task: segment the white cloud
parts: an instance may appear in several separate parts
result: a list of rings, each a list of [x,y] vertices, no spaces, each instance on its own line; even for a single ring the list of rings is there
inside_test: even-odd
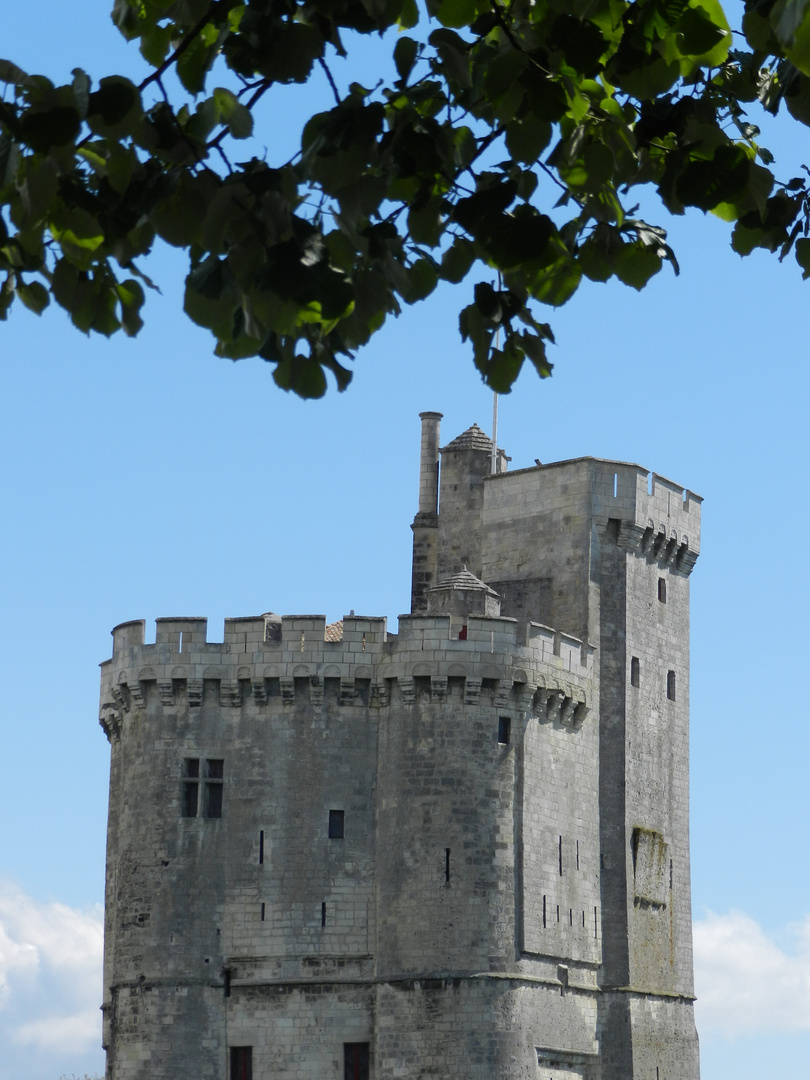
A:
[[[100,1005],[102,996],[103,910],[100,904],[83,911],[56,902],[39,903],[13,884],[0,882],[0,1041],[7,1046],[12,1043],[44,1051],[76,1052],[98,1047],[101,1033]]]
[[[766,934],[754,919],[738,910],[722,915],[710,913],[694,923],[695,980],[697,997],[696,1014],[699,1032],[703,1035],[722,1035],[728,1037],[763,1033],[772,1034],[810,1030],[810,915],[802,924],[786,928],[794,947],[787,951]]]

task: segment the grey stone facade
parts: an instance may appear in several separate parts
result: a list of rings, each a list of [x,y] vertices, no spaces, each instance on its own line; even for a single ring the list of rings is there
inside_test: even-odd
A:
[[[425,413],[414,544],[412,612],[389,634],[385,619],[349,617],[327,631],[323,616],[271,616],[226,620],[224,642],[207,642],[205,619],[158,619],[155,644],[145,645],[142,621],[115,627],[112,659],[102,665],[101,721],[111,745],[103,1011],[108,1080],[322,1080],[329,1077],[383,1080],[697,1080],[700,1071],[693,1015],[688,808],[689,579],[699,548],[700,498],[634,465],[587,458],[511,472],[476,426],[439,451],[439,413]]]

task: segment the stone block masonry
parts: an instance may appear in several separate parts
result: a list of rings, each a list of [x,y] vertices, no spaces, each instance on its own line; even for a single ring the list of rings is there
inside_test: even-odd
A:
[[[700,499],[634,465],[585,459],[490,476],[492,444],[476,426],[439,451],[439,413],[424,413],[411,611],[390,634],[385,619],[352,616],[327,628],[324,616],[263,616],[226,620],[223,642],[208,641],[205,618],[158,619],[154,645],[140,620],[115,627],[112,658],[102,665],[101,723],[112,746],[106,892],[104,1026],[108,1080],[290,1080],[419,1078],[537,1080],[697,1080],[699,1069],[693,1018],[688,842],[688,583],[699,545]]]

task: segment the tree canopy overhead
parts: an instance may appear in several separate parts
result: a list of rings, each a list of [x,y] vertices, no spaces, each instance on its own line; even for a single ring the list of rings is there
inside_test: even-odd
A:
[[[342,390],[352,376],[345,365],[391,314],[428,296],[441,280],[460,285],[460,330],[486,383],[508,391],[526,360],[545,377],[551,328],[539,318],[539,305],[564,305],[584,278],[642,287],[667,261],[678,270],[663,229],[638,217],[639,191],[646,186],[673,215],[695,206],[733,223],[732,247],[743,256],[759,246],[784,256],[792,249],[806,277],[810,275],[810,201],[806,176],[778,178],[748,111],[756,107],[775,113],[783,103],[795,118],[810,125],[810,0],[746,0],[741,28],[733,33],[717,0],[115,0],[111,17],[123,36],[139,45],[148,72],[139,85],[114,73],[95,82],[81,69],[63,86],[0,60],[0,318],[16,300],[40,314],[53,297],[83,331],[138,333],[148,278],[143,261],[159,238],[190,253],[184,308],[192,320],[213,331],[218,355],[235,359],[256,355],[273,363],[276,383],[307,398],[323,394],[330,370]],[[291,159],[273,160],[273,125],[286,122],[264,106],[279,85],[309,83],[318,72],[331,97],[304,125],[299,151]],[[391,56],[390,79],[340,90],[335,70],[357,35],[380,35]],[[252,138],[258,109],[267,129],[256,133],[269,149],[244,161],[239,141]]]

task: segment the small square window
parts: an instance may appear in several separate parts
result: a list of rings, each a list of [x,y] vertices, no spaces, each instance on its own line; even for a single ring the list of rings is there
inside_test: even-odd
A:
[[[329,810],[328,834],[329,838],[338,839],[344,838],[344,810]]]
[[[344,1043],[344,1080],[369,1080],[369,1043]]]
[[[230,1048],[230,1080],[252,1080],[252,1046],[235,1046]]]
[[[661,576],[658,580],[658,600],[662,603],[666,603],[667,598],[666,579]]]
[[[510,744],[510,729],[511,723],[510,718],[501,716],[498,721],[498,742],[501,744]]]

